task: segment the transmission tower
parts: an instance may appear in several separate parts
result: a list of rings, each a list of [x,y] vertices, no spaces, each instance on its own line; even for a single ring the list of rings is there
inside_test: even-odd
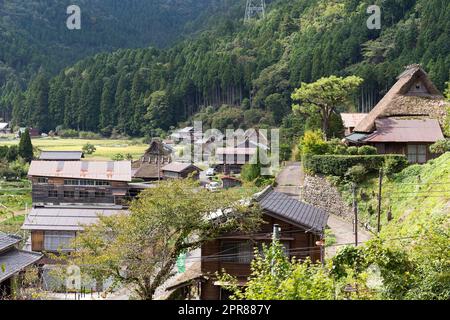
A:
[[[247,22],[253,18],[264,18],[265,16],[265,9],[266,5],[265,4],[265,0],[247,0],[246,8],[245,17],[244,21]]]

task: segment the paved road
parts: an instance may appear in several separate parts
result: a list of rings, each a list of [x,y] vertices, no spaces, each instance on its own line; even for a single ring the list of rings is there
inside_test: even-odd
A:
[[[281,171],[276,178],[277,184],[276,191],[284,193],[290,196],[298,198],[301,192],[301,187],[303,179],[303,171],[300,162],[289,162]]]
[[[297,162],[288,162],[276,178],[278,185],[276,190],[296,198],[300,198],[302,188],[304,184],[304,173],[301,164]],[[335,215],[330,215],[328,222],[329,227],[336,238],[336,244],[330,247],[326,248],[326,256],[331,257],[335,255],[338,248],[345,244],[354,243],[355,239],[353,231],[353,224]],[[361,243],[365,242],[370,239],[371,235],[360,227],[358,230],[358,242]]]
[[[345,244],[353,244],[355,241],[355,236],[353,230],[353,224],[346,221],[339,217],[331,214],[328,220],[328,225],[332,232],[336,238],[336,244],[325,249],[327,259],[328,258],[332,257],[336,254],[337,250]],[[359,227],[358,230],[358,243],[363,243],[369,240],[371,238],[371,234]]]

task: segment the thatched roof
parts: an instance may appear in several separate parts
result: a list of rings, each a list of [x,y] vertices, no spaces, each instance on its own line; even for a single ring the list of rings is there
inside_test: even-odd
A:
[[[418,65],[411,65],[397,78],[398,80],[390,90],[368,115],[355,127],[354,132],[374,132],[376,119],[394,116],[424,116],[431,118],[438,119],[442,125],[446,113],[445,106],[448,105],[441,94],[430,80],[426,72]]]

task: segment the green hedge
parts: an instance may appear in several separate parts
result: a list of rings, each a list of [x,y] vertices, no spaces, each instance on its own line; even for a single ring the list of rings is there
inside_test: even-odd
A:
[[[382,168],[386,159],[391,158],[403,163],[407,158],[403,155],[307,155],[303,157],[303,165],[306,171],[311,173],[338,176],[344,176],[348,169],[356,165],[362,165],[369,172],[377,171]]]

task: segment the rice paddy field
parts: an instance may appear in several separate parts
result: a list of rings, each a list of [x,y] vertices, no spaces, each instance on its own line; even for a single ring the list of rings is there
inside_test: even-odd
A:
[[[48,138],[37,138],[32,140],[33,146],[41,150],[50,151],[75,151],[82,150],[83,146],[87,143],[93,144],[97,150],[93,155],[86,155],[86,159],[95,160],[110,160],[115,155],[120,153],[124,155],[129,154],[133,155],[133,159],[138,159],[148,147],[148,145],[143,143],[142,139],[124,140],[116,140],[106,139],[98,140],[92,139]],[[18,139],[10,140],[0,140],[0,145],[6,145],[8,146],[20,143]]]

